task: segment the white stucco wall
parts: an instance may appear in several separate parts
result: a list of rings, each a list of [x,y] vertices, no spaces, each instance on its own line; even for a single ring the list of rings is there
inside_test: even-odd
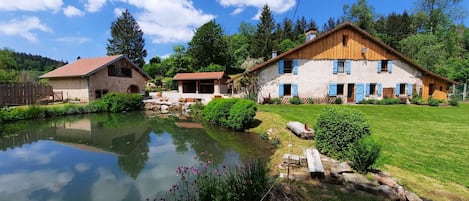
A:
[[[79,98],[81,102],[87,102],[89,101],[88,92],[88,83],[87,78],[57,78],[51,79],[53,78],[49,79],[49,83],[52,87],[53,85],[53,90],[56,92],[62,92],[63,94],[63,100]]]
[[[351,60],[351,74],[341,73],[333,74],[333,60],[303,60],[298,61],[298,75],[292,73],[278,74],[278,63],[273,64],[260,70],[258,76],[258,83],[261,87],[258,99],[260,101],[265,97],[271,96],[272,98],[279,97],[279,84],[298,84],[298,96],[302,98],[320,98],[328,95],[328,88],[330,83],[344,84],[344,95],[347,95],[347,83],[381,83],[383,88],[395,88],[397,83],[411,83],[419,89],[422,85],[421,73],[416,69],[411,67],[407,64],[398,60],[393,61],[392,73],[385,72],[377,73],[377,69],[378,61],[356,60]],[[369,98],[381,99],[383,97],[371,96]]]

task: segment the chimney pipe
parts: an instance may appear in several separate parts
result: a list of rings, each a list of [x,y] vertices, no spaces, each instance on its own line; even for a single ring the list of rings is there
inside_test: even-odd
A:
[[[272,58],[277,57],[277,52],[278,51],[274,50],[272,52]]]
[[[313,28],[311,28],[307,30],[305,34],[306,38],[306,42],[307,42],[315,38],[317,34],[317,29]]]

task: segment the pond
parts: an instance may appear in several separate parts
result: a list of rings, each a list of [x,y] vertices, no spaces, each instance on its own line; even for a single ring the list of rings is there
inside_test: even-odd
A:
[[[158,198],[159,193],[167,191],[179,178],[176,174],[176,167],[181,166],[198,166],[203,162],[196,158],[203,152],[208,152],[213,165],[238,165],[255,158],[268,159],[274,148],[256,134],[233,132],[218,128],[208,127],[200,128],[200,125],[189,121],[172,118],[151,117],[143,112],[121,114],[96,114],[49,119],[16,122],[0,126],[0,160],[0,190],[1,200],[114,200],[142,200]]]

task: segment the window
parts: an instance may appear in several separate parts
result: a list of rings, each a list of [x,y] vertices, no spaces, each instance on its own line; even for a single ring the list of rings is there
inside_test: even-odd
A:
[[[108,93],[108,90],[102,89],[98,89],[96,90],[95,91],[95,98],[97,99],[101,99],[104,95]]]
[[[338,60],[337,63],[337,73],[344,73],[345,69],[345,61],[343,60]]]
[[[405,95],[406,93],[406,84],[405,83],[401,83],[399,87],[399,94],[401,95]]]
[[[284,73],[292,73],[293,69],[293,60],[285,60],[284,63]]]
[[[376,83],[370,83],[370,95],[376,95]]]
[[[344,84],[337,84],[337,95],[344,95]]]
[[[131,78],[132,76],[132,69],[128,67],[121,67],[114,65],[109,65],[108,68],[108,76],[119,77],[127,77]]]
[[[382,60],[381,63],[381,72],[388,72],[388,61],[386,60]]]
[[[343,45],[343,46],[347,46],[348,45],[348,41],[349,37],[348,35],[343,35],[342,41]]]
[[[292,95],[291,84],[284,84],[283,91],[283,95],[286,96],[290,96]]]

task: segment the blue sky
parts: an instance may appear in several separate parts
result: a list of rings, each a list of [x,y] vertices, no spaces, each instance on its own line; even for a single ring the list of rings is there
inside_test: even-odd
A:
[[[286,17],[295,20],[304,16],[308,19],[314,19],[320,28],[330,17],[337,18],[343,14],[342,8],[344,4],[352,4],[356,0],[332,0],[328,1],[320,0],[0,0],[0,48],[10,48],[16,51],[40,55],[63,61],[73,61],[79,56],[83,58],[105,56],[107,40],[110,36],[110,25],[122,11],[127,8],[136,19],[143,31],[146,42],[146,48],[148,52],[147,61],[155,55],[164,57],[172,53],[172,46],[179,44],[185,45],[191,38],[195,29],[210,20],[215,19],[228,35],[237,32],[239,24],[244,21],[254,24],[258,24],[258,15],[264,4],[268,4],[276,21],[280,22]],[[412,12],[415,0],[368,0],[369,4],[374,7],[375,13],[385,15],[392,12],[400,13],[404,10]],[[468,10],[469,5],[463,1],[462,5]],[[467,17],[464,21],[465,25],[469,25]]]

